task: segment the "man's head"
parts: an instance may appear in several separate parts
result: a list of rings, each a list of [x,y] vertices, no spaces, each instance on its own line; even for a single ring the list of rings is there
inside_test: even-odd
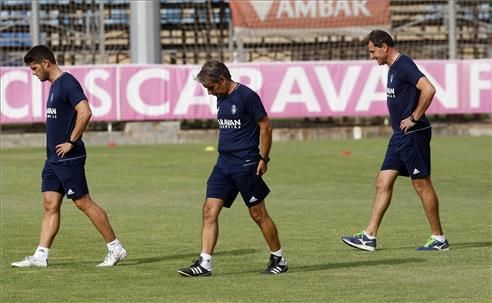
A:
[[[199,82],[207,89],[208,93],[217,96],[223,95],[227,95],[229,91],[229,83],[231,80],[231,76],[229,71],[225,64],[216,60],[211,60],[204,63],[202,67],[196,78],[197,81]]]
[[[33,75],[37,76],[41,81],[49,80],[49,71],[52,66],[56,66],[56,60],[53,53],[47,46],[42,45],[38,45],[33,47],[28,51],[24,57],[24,62],[31,70]]]
[[[390,52],[394,49],[394,41],[392,37],[387,32],[380,30],[373,30],[367,37],[366,39],[370,56],[370,58],[376,60],[380,66],[388,63],[388,56]]]

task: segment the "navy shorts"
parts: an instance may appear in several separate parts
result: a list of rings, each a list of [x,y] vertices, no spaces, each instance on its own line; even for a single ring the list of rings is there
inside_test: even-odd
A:
[[[42,192],[53,191],[58,192],[70,199],[76,199],[89,193],[85,172],[85,157],[75,159],[62,161],[54,163],[46,161],[42,173]]]
[[[215,165],[207,182],[206,198],[217,198],[224,201],[224,207],[230,208],[238,194],[240,193],[247,207],[252,207],[262,202],[271,191],[263,180],[261,176],[256,175],[256,171],[258,162],[255,162],[245,166],[240,165],[233,167],[222,167]]]
[[[390,139],[385,157],[382,165],[381,170],[395,170],[399,171],[401,176],[409,176],[413,179],[423,178],[429,176],[431,172],[431,160],[430,143],[432,135],[432,131],[430,127],[429,128],[409,133],[405,135],[393,135]]]

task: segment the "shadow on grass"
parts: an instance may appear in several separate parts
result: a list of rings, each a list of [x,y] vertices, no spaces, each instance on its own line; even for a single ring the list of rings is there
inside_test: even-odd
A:
[[[346,262],[338,263],[332,263],[318,264],[306,266],[289,266],[289,270],[287,274],[292,273],[318,271],[346,268],[364,267],[371,266],[392,265],[396,265],[414,263],[419,263],[427,261],[419,258],[400,258],[398,259],[392,259],[369,261]],[[230,272],[222,273],[219,275],[233,275],[242,274],[259,273],[263,272],[260,269],[256,270],[249,270],[238,272]]]
[[[455,250],[471,248],[476,248],[487,247],[492,246],[492,241],[485,241],[483,242],[461,242],[463,243],[458,242],[456,243],[450,242],[450,250]]]
[[[492,246],[492,241],[474,242],[454,242],[450,241],[450,251],[455,250],[459,250],[471,248],[479,248]],[[378,251],[404,250],[411,249],[416,250],[417,247],[412,246],[409,246],[405,247],[383,248],[379,249],[378,247]]]
[[[337,263],[330,263],[320,264],[305,266],[293,266],[289,268],[290,271],[294,272],[301,272],[314,271],[335,269],[346,268],[364,267],[369,266],[392,265],[396,265],[412,263],[418,263],[425,262],[425,259],[415,258],[399,258],[397,259],[391,259],[368,261],[347,262]]]
[[[155,263],[172,260],[177,260],[186,258],[190,258],[190,265],[192,260],[197,258],[199,254],[197,253],[189,254],[183,254],[167,255],[151,257],[139,258],[130,258],[126,259],[120,264],[117,266],[131,266],[141,264]],[[236,249],[238,250],[222,251],[215,252],[213,256],[229,256],[233,255],[235,256],[242,255],[253,254],[258,251],[254,249]]]

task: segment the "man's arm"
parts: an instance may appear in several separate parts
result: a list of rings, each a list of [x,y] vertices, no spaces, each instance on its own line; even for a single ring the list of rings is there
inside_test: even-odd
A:
[[[74,142],[81,138],[83,133],[85,130],[89,122],[92,115],[92,112],[89,105],[87,100],[81,100],[75,107],[75,111],[77,112],[77,116],[74,128],[68,139],[69,141],[63,143],[56,146],[56,151],[57,155],[63,158],[67,152],[68,153],[73,147],[73,144],[71,142]]]
[[[420,91],[420,95],[417,106],[411,115],[411,116],[406,118],[401,121],[400,128],[402,130],[406,133],[406,132],[417,123],[412,121],[417,121],[423,116],[430,105],[436,92],[436,90],[432,83],[425,77],[421,77],[417,82],[416,86]]]
[[[260,154],[264,160],[260,160],[257,169],[257,175],[261,175],[267,172],[267,167],[267,162],[266,162],[269,158],[272,142],[272,127],[271,122],[268,116],[266,116],[261,119],[257,122],[260,128]]]

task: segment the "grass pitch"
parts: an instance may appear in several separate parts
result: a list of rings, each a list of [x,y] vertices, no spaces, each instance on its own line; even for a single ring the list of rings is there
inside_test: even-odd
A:
[[[87,173],[92,196],[108,213],[113,227],[129,253],[126,260],[114,268],[95,268],[106,253],[104,242],[86,217],[68,199],[63,203],[61,229],[50,252],[50,266],[45,269],[15,269],[9,264],[33,253],[37,244],[42,213],[42,197],[40,191],[40,175],[44,159],[44,149],[1,149],[0,302],[371,302],[490,302],[492,298],[492,141],[490,137],[434,137],[433,142],[433,182],[440,198],[441,220],[451,246],[451,251],[438,253],[418,252],[414,249],[426,242],[430,232],[420,201],[407,178],[398,178],[392,202],[378,235],[378,250],[374,253],[355,250],[340,242],[340,236],[358,233],[368,222],[374,194],[374,183],[386,146],[386,138],[340,141],[274,142],[268,174],[264,177],[273,191],[267,199],[267,207],[277,225],[290,268],[287,274],[279,276],[265,276],[258,273],[266,267],[269,252],[258,228],[249,217],[242,200],[237,199],[231,210],[223,209],[220,219],[220,235],[213,262],[213,277],[184,278],[175,273],[178,268],[189,265],[199,253],[201,214],[206,180],[217,157],[216,152],[204,152],[206,144],[100,147],[88,147]]]

